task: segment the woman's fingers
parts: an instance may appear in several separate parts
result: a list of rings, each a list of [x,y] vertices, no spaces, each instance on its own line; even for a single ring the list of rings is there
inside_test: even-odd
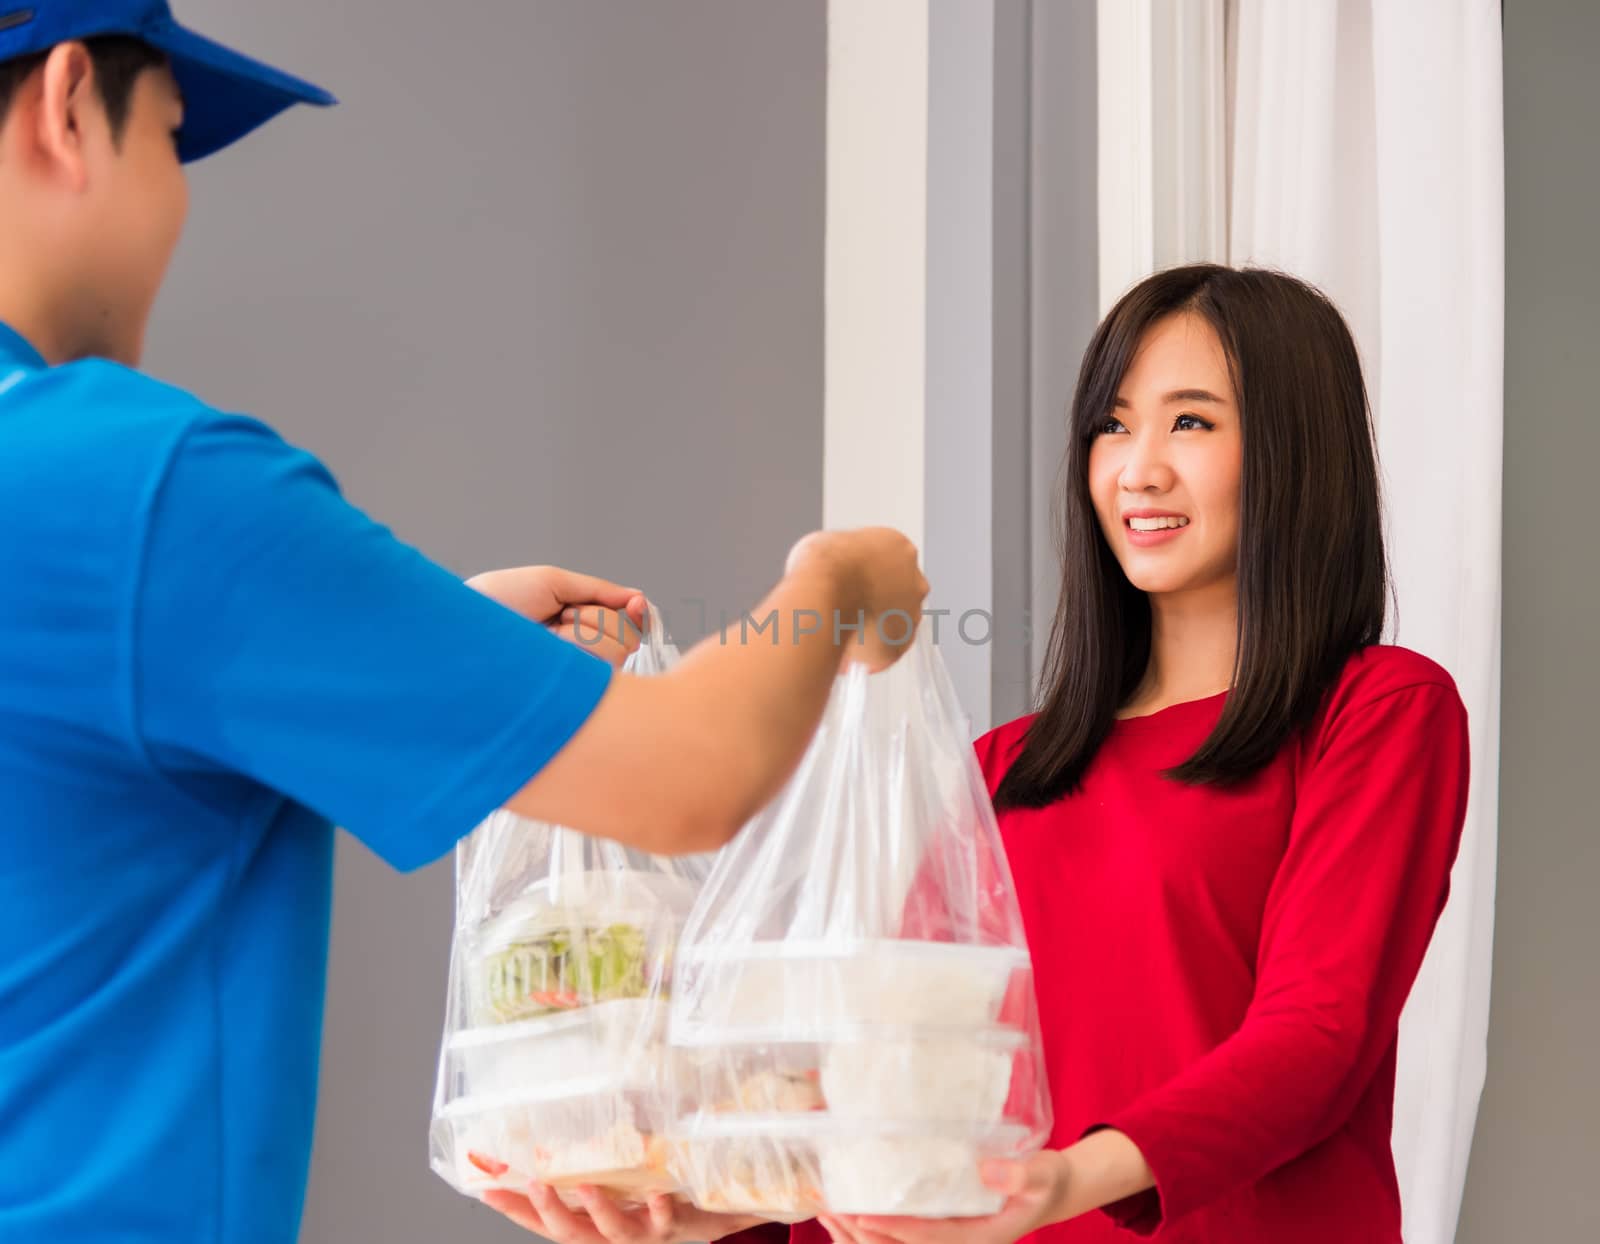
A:
[[[684,1239],[715,1240],[765,1221],[761,1218],[700,1213],[664,1195],[651,1197],[643,1209],[625,1211],[611,1196],[597,1188],[585,1186],[575,1189],[582,1211],[570,1209],[550,1186],[534,1183],[525,1195],[502,1189],[485,1190],[482,1201],[522,1228],[561,1244],[665,1244]],[[896,1244],[892,1239],[839,1235],[840,1244]],[[484,1159],[484,1169],[491,1165],[505,1167],[492,1159]]]
[[[845,1219],[831,1216],[819,1216],[819,1221],[835,1244],[869,1244]]]
[[[601,1236],[610,1244],[646,1244],[655,1237],[649,1224],[643,1215],[627,1213],[610,1197],[597,1188],[579,1187],[577,1194]]]
[[[647,1208],[651,1225],[658,1239],[665,1240],[670,1239],[677,1224],[677,1205],[671,1197],[663,1195],[650,1197]]]
[[[547,1185],[537,1183],[530,1186],[529,1198],[543,1223],[542,1233],[559,1244],[610,1244],[587,1214],[579,1214],[567,1208],[554,1189]]]
[[[930,1244],[934,1241],[951,1238],[951,1229],[958,1220],[931,1220],[884,1217],[859,1217],[852,1220],[852,1227],[863,1237],[863,1244],[876,1244],[876,1240],[896,1244]],[[965,1238],[958,1233],[953,1236],[958,1240]]]
[[[547,1236],[551,1234],[527,1196],[501,1189],[490,1189],[482,1194],[483,1203],[500,1213],[514,1223],[535,1234]]]
[[[899,1237],[870,1228],[858,1218],[846,1216],[824,1216],[819,1220],[839,1244],[903,1244]]]

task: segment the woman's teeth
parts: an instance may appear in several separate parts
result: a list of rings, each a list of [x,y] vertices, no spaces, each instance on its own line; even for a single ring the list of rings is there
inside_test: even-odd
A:
[[[1135,531],[1144,532],[1151,532],[1165,529],[1180,528],[1188,525],[1190,520],[1185,517],[1166,517],[1148,518],[1132,517],[1127,520],[1130,528]]]

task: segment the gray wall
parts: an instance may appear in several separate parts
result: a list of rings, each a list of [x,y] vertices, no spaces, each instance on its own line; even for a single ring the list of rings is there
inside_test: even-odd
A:
[[[1058,524],[1056,510],[1060,469],[1066,450],[1068,413],[1082,357],[1099,319],[1098,182],[1097,30],[1095,4],[1037,0],[1031,6],[1029,229],[1031,265],[1027,283],[1027,483],[1027,566],[1021,571],[1027,578],[1032,637],[1028,659],[1030,681],[1037,686],[1060,589]]]
[[[924,560],[934,588],[928,604],[953,612],[941,625],[941,648],[976,732],[1029,711],[1059,591],[1055,481],[1065,450],[1067,413],[1078,364],[1098,317],[1097,182],[1096,15],[1094,5],[1036,0],[995,0],[987,14],[962,5],[933,6],[930,23],[928,347]],[[977,607],[991,612],[990,642],[979,647],[959,641],[959,617]]]
[[[186,0],[179,13],[200,28],[325,84],[346,102],[326,115],[303,109],[193,171],[192,222],[153,327],[148,367],[225,407],[255,413],[328,460],[354,500],[457,571],[549,560],[625,579],[671,602],[697,597],[736,611],[771,585],[789,542],[821,521],[825,6],[736,0],[675,0],[669,5],[592,0],[476,0],[449,13],[423,0]],[[348,839],[340,845],[320,1117],[304,1239],[311,1244],[529,1239],[448,1190],[426,1167],[426,1132],[443,1001],[452,898],[449,864],[400,878]],[[703,630],[691,606],[673,615],[681,638]]]
[[[1596,810],[1592,745],[1600,681],[1593,639],[1600,633],[1600,593],[1593,533],[1584,517],[1600,462],[1600,418],[1595,414],[1593,361],[1600,334],[1600,150],[1593,131],[1600,95],[1592,60],[1600,42],[1600,7],[1587,0],[1517,0],[1504,11],[1507,214],[1506,419],[1504,498],[1504,631],[1500,838],[1488,1071],[1457,1244],[1600,1239],[1600,1076],[1595,1057],[1600,1048],[1600,814]]]

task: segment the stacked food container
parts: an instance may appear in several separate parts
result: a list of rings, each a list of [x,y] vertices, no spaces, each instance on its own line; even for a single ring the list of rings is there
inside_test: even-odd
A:
[[[583,1183],[598,1186],[629,1202],[676,1188],[663,1131],[688,1108],[676,1095],[691,1079],[673,1067],[678,1055],[666,1043],[667,1003],[673,986],[674,948],[710,866],[706,858],[663,859],[501,811],[481,826],[457,849],[457,907],[448,1008],[440,1059],[430,1146],[433,1169],[459,1190],[472,1196],[497,1185],[523,1192],[534,1179],[566,1190]],[[639,674],[660,671],[677,658],[655,620],[630,668]]]
[[[994,818],[951,685],[936,648],[921,641],[888,673],[870,676],[858,667],[840,679],[817,738],[790,787],[719,856],[679,944],[671,1009],[676,1104],[685,1108],[669,1129],[672,1163],[687,1196],[703,1208],[793,1221],[824,1212],[952,1217],[994,1213],[1004,1200],[978,1177],[982,1158],[1024,1156],[1042,1145],[1050,1124],[1026,942]]]
[[[695,898],[698,878],[672,862],[644,860],[612,868],[589,867],[543,877],[496,914],[460,935],[452,990],[454,1019],[445,1038],[437,1091],[432,1156],[435,1170],[465,1193],[499,1185],[523,1190],[534,1179],[560,1187],[583,1183],[601,1186],[628,1200],[675,1188],[660,1132],[675,1113],[671,1051],[665,1043],[666,1000],[670,992],[673,944]],[[557,856],[621,851],[566,830],[532,824],[503,814],[478,831],[535,840],[555,838]]]

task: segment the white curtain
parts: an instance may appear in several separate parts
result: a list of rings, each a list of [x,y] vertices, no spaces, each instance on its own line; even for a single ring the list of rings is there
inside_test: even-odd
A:
[[[1503,329],[1503,165],[1499,0],[1235,0],[1229,10],[1230,262],[1278,266],[1321,285],[1346,311],[1362,347],[1377,420],[1398,602],[1397,641],[1439,660],[1456,678],[1472,721],[1473,789],[1450,901],[1402,1021],[1394,1145],[1401,1180],[1408,1244],[1446,1244],[1453,1240],[1485,1068],[1496,848],[1500,646],[1500,543]]]

